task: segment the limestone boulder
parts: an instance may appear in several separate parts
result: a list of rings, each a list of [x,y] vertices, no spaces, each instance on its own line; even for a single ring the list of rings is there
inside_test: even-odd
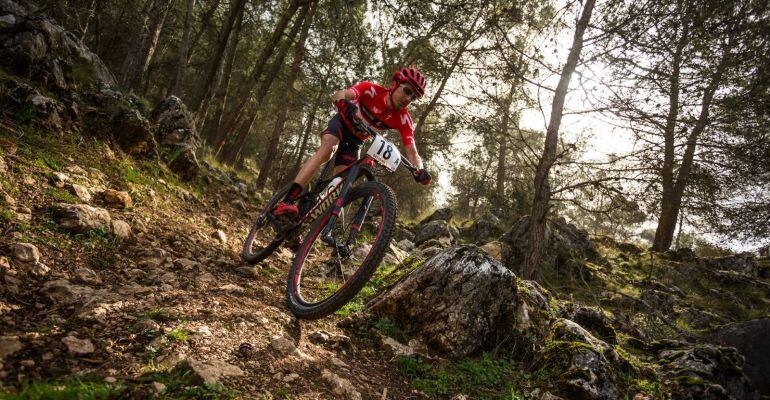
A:
[[[180,98],[173,96],[169,96],[160,102],[151,113],[150,120],[155,130],[155,137],[157,141],[164,149],[164,157],[170,168],[185,179],[190,180],[196,177],[199,173],[201,168],[196,154],[201,141],[194,122],[194,118]]]
[[[454,356],[464,356],[481,349],[489,349],[498,344],[500,331],[508,331],[514,326],[517,304],[517,279],[512,273],[475,246],[464,246],[447,249],[425,262],[414,270],[392,289],[376,299],[371,309],[375,313],[386,316],[402,325],[406,331],[421,339],[430,347],[440,352]]]
[[[149,121],[136,109],[129,109],[117,115],[112,119],[111,126],[112,136],[116,143],[128,154],[138,156],[153,156],[157,154],[157,143],[151,129]]]
[[[600,261],[601,257],[594,243],[590,240],[587,232],[569,223],[562,218],[549,220],[546,225],[546,233],[544,257],[540,264],[545,268],[569,268],[576,265],[575,261],[582,260]],[[529,216],[521,217],[499,240],[506,245],[503,259],[506,266],[514,272],[520,272],[528,247],[530,227]]]
[[[578,400],[612,400],[621,398],[625,391],[624,377],[634,372],[630,363],[620,357],[613,347],[593,335],[575,322],[565,319],[557,319],[552,323],[549,334],[546,338],[542,347],[536,355],[533,367],[539,384],[547,388],[549,392],[564,398]]]
[[[486,213],[474,221],[472,225],[465,230],[465,234],[476,243],[484,243],[498,238],[505,232],[505,225],[497,216],[492,213]]]
[[[666,394],[671,398],[677,399],[720,400],[736,399],[759,400],[760,395],[743,371],[744,362],[743,358],[735,348],[710,345],[698,345],[694,347],[680,347],[675,345],[670,348],[661,349],[658,354],[659,363],[658,367]]]
[[[729,324],[721,327],[714,332],[713,336],[716,342],[725,346],[734,347],[746,359],[742,369],[762,395],[770,396],[770,318],[761,318],[743,322]]]
[[[414,241],[415,245],[419,246],[423,243],[433,239],[448,238],[451,242],[451,234],[448,227],[448,223],[443,220],[435,220],[420,226],[419,230],[416,235]]]
[[[440,220],[442,221],[449,222],[453,216],[453,212],[451,208],[447,207],[445,208],[438,209],[431,214],[431,215],[420,221],[419,225],[423,225],[431,222]]]
[[[749,253],[741,253],[724,257],[712,258],[704,258],[703,260],[707,267],[716,270],[724,270],[733,271],[755,277],[758,277],[758,265],[753,255]]]
[[[111,217],[108,211],[104,209],[83,204],[77,204],[55,203],[52,208],[55,217],[60,226],[65,229],[81,233],[96,229],[106,232],[111,232]]]
[[[5,16],[0,24],[0,65],[18,75],[32,79],[53,91],[84,87],[100,83],[108,85],[115,85],[116,81],[113,75],[97,55],[92,52],[73,34],[67,31],[51,19],[37,16],[27,15],[26,8],[15,2],[7,0],[0,2],[0,15]]]

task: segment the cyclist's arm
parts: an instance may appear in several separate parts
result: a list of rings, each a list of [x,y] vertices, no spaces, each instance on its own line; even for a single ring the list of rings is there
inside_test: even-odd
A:
[[[348,89],[342,89],[335,93],[331,98],[332,103],[336,104],[336,102],[343,99],[352,100],[356,98],[355,94],[352,90]]]
[[[420,169],[424,168],[421,157],[418,153],[416,146],[414,142],[404,145],[405,154],[407,159],[415,166]]]

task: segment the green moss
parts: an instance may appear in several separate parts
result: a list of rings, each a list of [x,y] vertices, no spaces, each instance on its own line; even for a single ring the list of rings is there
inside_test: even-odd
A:
[[[393,321],[388,318],[383,318],[378,320],[373,323],[373,328],[374,328],[382,332],[386,335],[395,339],[399,341],[408,341],[408,336],[404,330],[400,327]]]
[[[176,328],[167,333],[166,336],[170,339],[177,342],[185,343],[189,341],[190,337],[189,333],[187,330],[180,328]]]
[[[413,357],[399,357],[396,361],[396,365],[401,374],[410,379],[413,387],[431,397],[446,397],[456,394],[464,394],[475,399],[516,399],[521,398],[517,386],[527,380],[525,375],[518,370],[513,363],[505,359],[494,358],[486,353],[476,358],[469,358],[453,361],[448,363],[432,365]]]
[[[192,385],[190,379],[192,375],[191,370],[184,364],[179,367],[169,371],[154,371],[146,373],[140,377],[140,381],[147,382],[158,382],[164,384],[167,389],[161,398],[166,399],[202,399],[207,400],[230,399],[238,397],[239,393],[236,391],[227,389],[223,385],[219,384]]]
[[[15,214],[14,212],[10,210],[3,209],[1,210],[0,211],[0,227],[6,228],[7,227],[13,224],[13,223],[15,219]]]
[[[53,187],[48,187],[45,191],[46,196],[50,198],[54,202],[60,202],[72,204],[76,204],[80,203],[79,199],[67,191],[65,190]]]
[[[688,375],[681,375],[683,376],[678,376],[672,379],[682,385],[688,386],[703,385],[706,383],[702,378],[696,376]]]
[[[90,400],[104,400],[116,398],[125,391],[125,386],[121,383],[110,384],[102,381],[98,381],[94,377],[91,381],[86,378],[72,378],[67,380],[44,382],[30,382],[23,384],[21,388],[16,392],[8,391],[4,393],[0,388],[0,398],[7,400],[63,400],[67,399]]]
[[[158,307],[150,310],[139,315],[139,319],[151,319],[160,322],[167,322],[173,319],[169,311],[163,308]]]

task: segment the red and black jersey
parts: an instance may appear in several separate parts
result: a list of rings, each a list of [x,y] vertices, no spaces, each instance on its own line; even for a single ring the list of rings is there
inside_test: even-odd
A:
[[[412,144],[414,141],[412,120],[406,108],[397,110],[388,109],[386,105],[386,98],[389,93],[388,89],[376,84],[364,81],[348,89],[354,93],[355,97],[354,101],[358,106],[359,117],[363,117],[372,127],[379,131],[387,129],[395,129],[399,131],[401,135],[402,145],[406,146]]]

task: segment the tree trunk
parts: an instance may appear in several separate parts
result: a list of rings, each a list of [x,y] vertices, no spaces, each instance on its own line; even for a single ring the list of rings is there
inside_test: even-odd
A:
[[[595,0],[586,0],[573,38],[573,43],[554,95],[549,123],[546,134],[544,149],[536,170],[534,185],[534,197],[530,220],[530,235],[529,248],[525,256],[524,274],[526,279],[534,279],[545,249],[546,231],[546,218],[549,207],[550,195],[549,171],[555,161],[558,136],[566,96],[571,77],[577,65],[583,45],[583,36],[590,20]]]
[[[171,0],[154,0],[150,2],[150,6],[143,20],[143,26],[142,31],[133,51],[129,53],[123,65],[122,72],[122,81],[125,88],[136,91],[142,87],[142,83],[144,79],[155,52],[161,31],[172,2]]]
[[[136,66],[140,57],[141,52],[144,47],[144,43],[147,39],[149,26],[150,12],[157,0],[148,0],[143,7],[142,12],[142,21],[138,38],[131,49],[126,56],[120,70],[120,81],[124,88],[130,89],[129,82],[134,79],[132,76],[137,68]]]
[[[662,210],[657,227],[653,250],[658,251],[665,251],[669,249],[672,243],[678,215],[681,205],[683,195],[690,177],[697,141],[709,122],[710,107],[715,93],[721,82],[731,56],[732,49],[735,43],[734,37],[730,37],[727,44],[723,50],[723,54],[711,80],[704,91],[702,100],[700,113],[695,125],[687,138],[685,150],[676,178],[667,203],[662,203]]]
[[[243,111],[247,107],[253,89],[256,85],[263,73],[264,68],[268,60],[278,46],[283,33],[291,19],[297,11],[299,7],[299,0],[290,0],[289,4],[276,25],[270,38],[261,52],[247,82],[237,94],[238,98],[242,99],[242,102],[236,106],[227,122],[223,127],[227,137],[232,136],[241,121]]]
[[[211,93],[215,84],[215,80],[222,61],[223,55],[228,43],[233,26],[237,17],[245,6],[246,0],[235,0],[231,7],[227,20],[223,26],[221,35],[219,38],[217,46],[202,82],[203,91],[191,104],[190,109],[195,110],[198,115],[202,114],[202,110],[206,108]]]
[[[664,130],[664,158],[660,173],[662,186],[661,205],[661,212],[653,246],[653,250],[659,251],[664,246],[665,238],[673,236],[673,230],[667,233],[665,230],[676,225],[676,218],[673,208],[675,149],[676,128],[679,110],[680,78],[680,71],[683,50],[689,41],[689,26],[685,24],[672,58],[672,70],[669,80],[670,87],[669,98],[669,109]],[[674,221],[669,224],[669,220]]]
[[[447,83],[453,72],[459,63],[460,59],[467,49],[475,32],[476,25],[480,18],[483,11],[483,6],[479,11],[471,27],[467,32],[461,43],[449,68],[444,75],[438,88],[435,92],[429,103],[422,112],[418,121],[414,129],[414,134],[415,138],[419,138],[421,135],[425,121],[430,113],[435,107]]]
[[[281,107],[275,123],[274,127],[263,162],[261,166],[256,184],[257,189],[263,189],[270,174],[275,156],[280,137],[284,130],[286,118],[289,106],[296,100],[296,94],[292,93],[295,80],[300,71],[301,64],[305,51],[305,44],[316,8],[316,4],[312,2],[309,13],[303,22],[302,31],[299,39],[295,45],[294,59],[288,75],[286,84],[290,92],[288,96],[289,104]]]
[[[171,95],[180,95],[182,82],[187,63],[187,56],[189,49],[190,32],[192,24],[193,14],[195,4],[195,0],[187,0],[187,11],[183,30],[183,34],[179,57],[175,78],[170,92]]]
[[[215,96],[217,100],[214,114],[209,118],[200,118],[205,121],[208,120],[208,124],[204,126],[204,132],[208,133],[206,136],[213,149],[215,154],[218,154],[225,138],[224,132],[220,130],[222,116],[228,104],[230,91],[230,83],[232,76],[232,71],[243,24],[244,12],[242,8],[230,45],[227,50],[225,66],[222,75],[222,79],[219,85]]]
[[[198,42],[202,36],[209,26],[212,19],[214,13],[217,9],[221,1],[222,0],[215,0],[212,4],[210,8],[206,11],[202,17],[201,21],[201,25],[194,36],[190,42],[189,50],[187,55],[186,62],[189,63]]]
[[[322,90],[318,95],[313,104],[310,111],[302,134],[302,138],[292,171],[292,174],[296,174],[300,170],[301,163],[304,159],[304,154],[307,148],[307,145],[312,132],[314,123],[316,118],[316,114],[318,109],[322,103],[323,99],[324,98]],[[325,84],[321,86],[325,88]]]
[[[101,0],[97,0],[96,5],[96,12],[94,24],[94,45],[93,49],[96,54],[101,54],[101,22],[102,8],[102,4]]]
[[[282,66],[290,46],[297,35],[308,13],[309,5],[304,5],[289,34],[285,41],[280,45],[270,69],[261,83],[254,96],[254,102],[255,106],[249,116],[240,127],[236,140],[230,143],[225,154],[224,162],[232,166],[238,159],[242,151],[249,133],[251,130],[259,114],[259,107],[263,102],[279,71]]]
[[[684,217],[684,213],[680,210],[679,219],[679,224],[676,237],[675,244],[675,249],[679,250],[680,246],[680,241],[682,233],[683,221]]]
[[[505,198],[505,188],[506,168],[505,159],[506,161],[507,145],[508,132],[510,121],[510,107],[512,103],[514,92],[518,85],[514,82],[511,86],[509,93],[503,104],[504,109],[502,111],[503,118],[499,139],[496,185],[496,193],[499,202]]]
[[[98,5],[98,0],[93,0],[86,16],[86,19],[82,28],[80,40],[85,43],[86,36],[88,32],[88,28],[91,18],[95,16],[97,11]]]

